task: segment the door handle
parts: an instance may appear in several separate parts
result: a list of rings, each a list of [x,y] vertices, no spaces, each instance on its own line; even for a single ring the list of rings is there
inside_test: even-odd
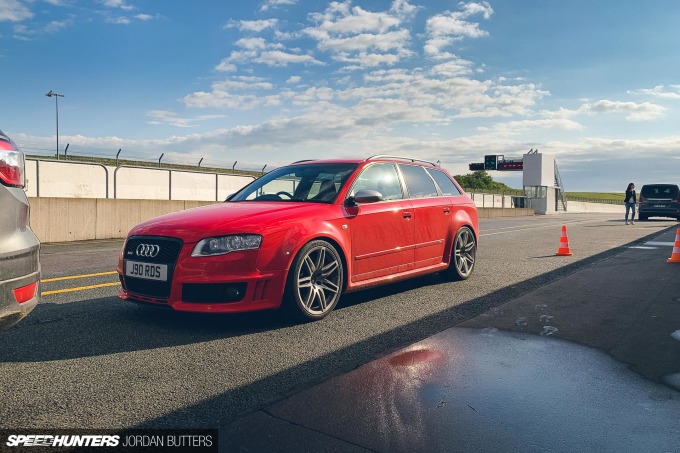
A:
[[[448,208],[444,208],[443,211],[445,215],[449,215],[450,213],[450,209]]]
[[[412,215],[413,214],[409,211],[403,211],[402,214],[404,219],[411,219]]]

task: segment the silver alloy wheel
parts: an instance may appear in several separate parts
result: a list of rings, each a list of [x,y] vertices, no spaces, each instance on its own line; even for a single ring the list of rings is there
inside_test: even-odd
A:
[[[453,248],[453,259],[456,270],[460,279],[465,279],[469,277],[474,267],[476,254],[476,241],[474,235],[470,229],[466,227],[461,228],[456,236]]]
[[[296,267],[295,286],[296,298],[301,309],[314,318],[323,317],[334,308],[339,298],[342,287],[342,263],[336,251],[328,243],[321,241],[316,241],[299,256],[299,263]]]

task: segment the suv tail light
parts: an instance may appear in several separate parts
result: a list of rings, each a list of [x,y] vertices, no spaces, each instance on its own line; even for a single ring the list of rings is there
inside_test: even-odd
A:
[[[20,304],[30,300],[36,296],[38,285],[37,281],[26,286],[15,289],[13,291],[16,301]]]
[[[0,137],[0,183],[5,185],[23,188],[25,184],[25,163],[23,153],[15,146],[13,142],[4,140]]]

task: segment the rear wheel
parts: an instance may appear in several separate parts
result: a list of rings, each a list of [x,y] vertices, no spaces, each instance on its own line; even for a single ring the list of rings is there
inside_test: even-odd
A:
[[[302,248],[296,257],[289,273],[286,288],[286,301],[288,312],[295,318],[299,320],[319,320],[328,315],[336,306],[341,294],[344,280],[343,263],[339,253],[330,243],[322,240],[316,240],[308,243]]]
[[[646,221],[648,218],[648,216],[646,215],[639,214],[639,220],[642,221]]]
[[[451,260],[448,268],[446,272],[448,277],[453,280],[465,280],[470,276],[474,268],[476,257],[476,250],[477,246],[475,236],[469,227],[461,227],[457,233],[453,243]]]

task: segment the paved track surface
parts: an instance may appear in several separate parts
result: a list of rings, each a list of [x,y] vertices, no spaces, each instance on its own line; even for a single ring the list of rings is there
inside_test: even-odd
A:
[[[21,428],[30,420],[30,428],[229,427],[247,415],[342,374],[495,309],[582,270],[607,265],[608,260],[662,232],[674,230],[678,223],[659,219],[624,227],[622,220],[606,215],[564,215],[505,219],[483,219],[477,265],[474,276],[466,282],[450,283],[435,275],[344,296],[335,312],[322,322],[294,325],[283,322],[276,312],[223,316],[188,315],[127,304],[115,298],[117,276],[110,273],[115,265],[122,241],[98,241],[79,244],[46,244],[43,249],[44,279],[51,280],[43,284],[44,302],[16,328],[0,334],[1,427]],[[556,257],[562,224],[566,223],[573,257]],[[643,276],[647,269],[633,258],[631,266]],[[650,275],[640,283],[653,289],[656,276]]]

